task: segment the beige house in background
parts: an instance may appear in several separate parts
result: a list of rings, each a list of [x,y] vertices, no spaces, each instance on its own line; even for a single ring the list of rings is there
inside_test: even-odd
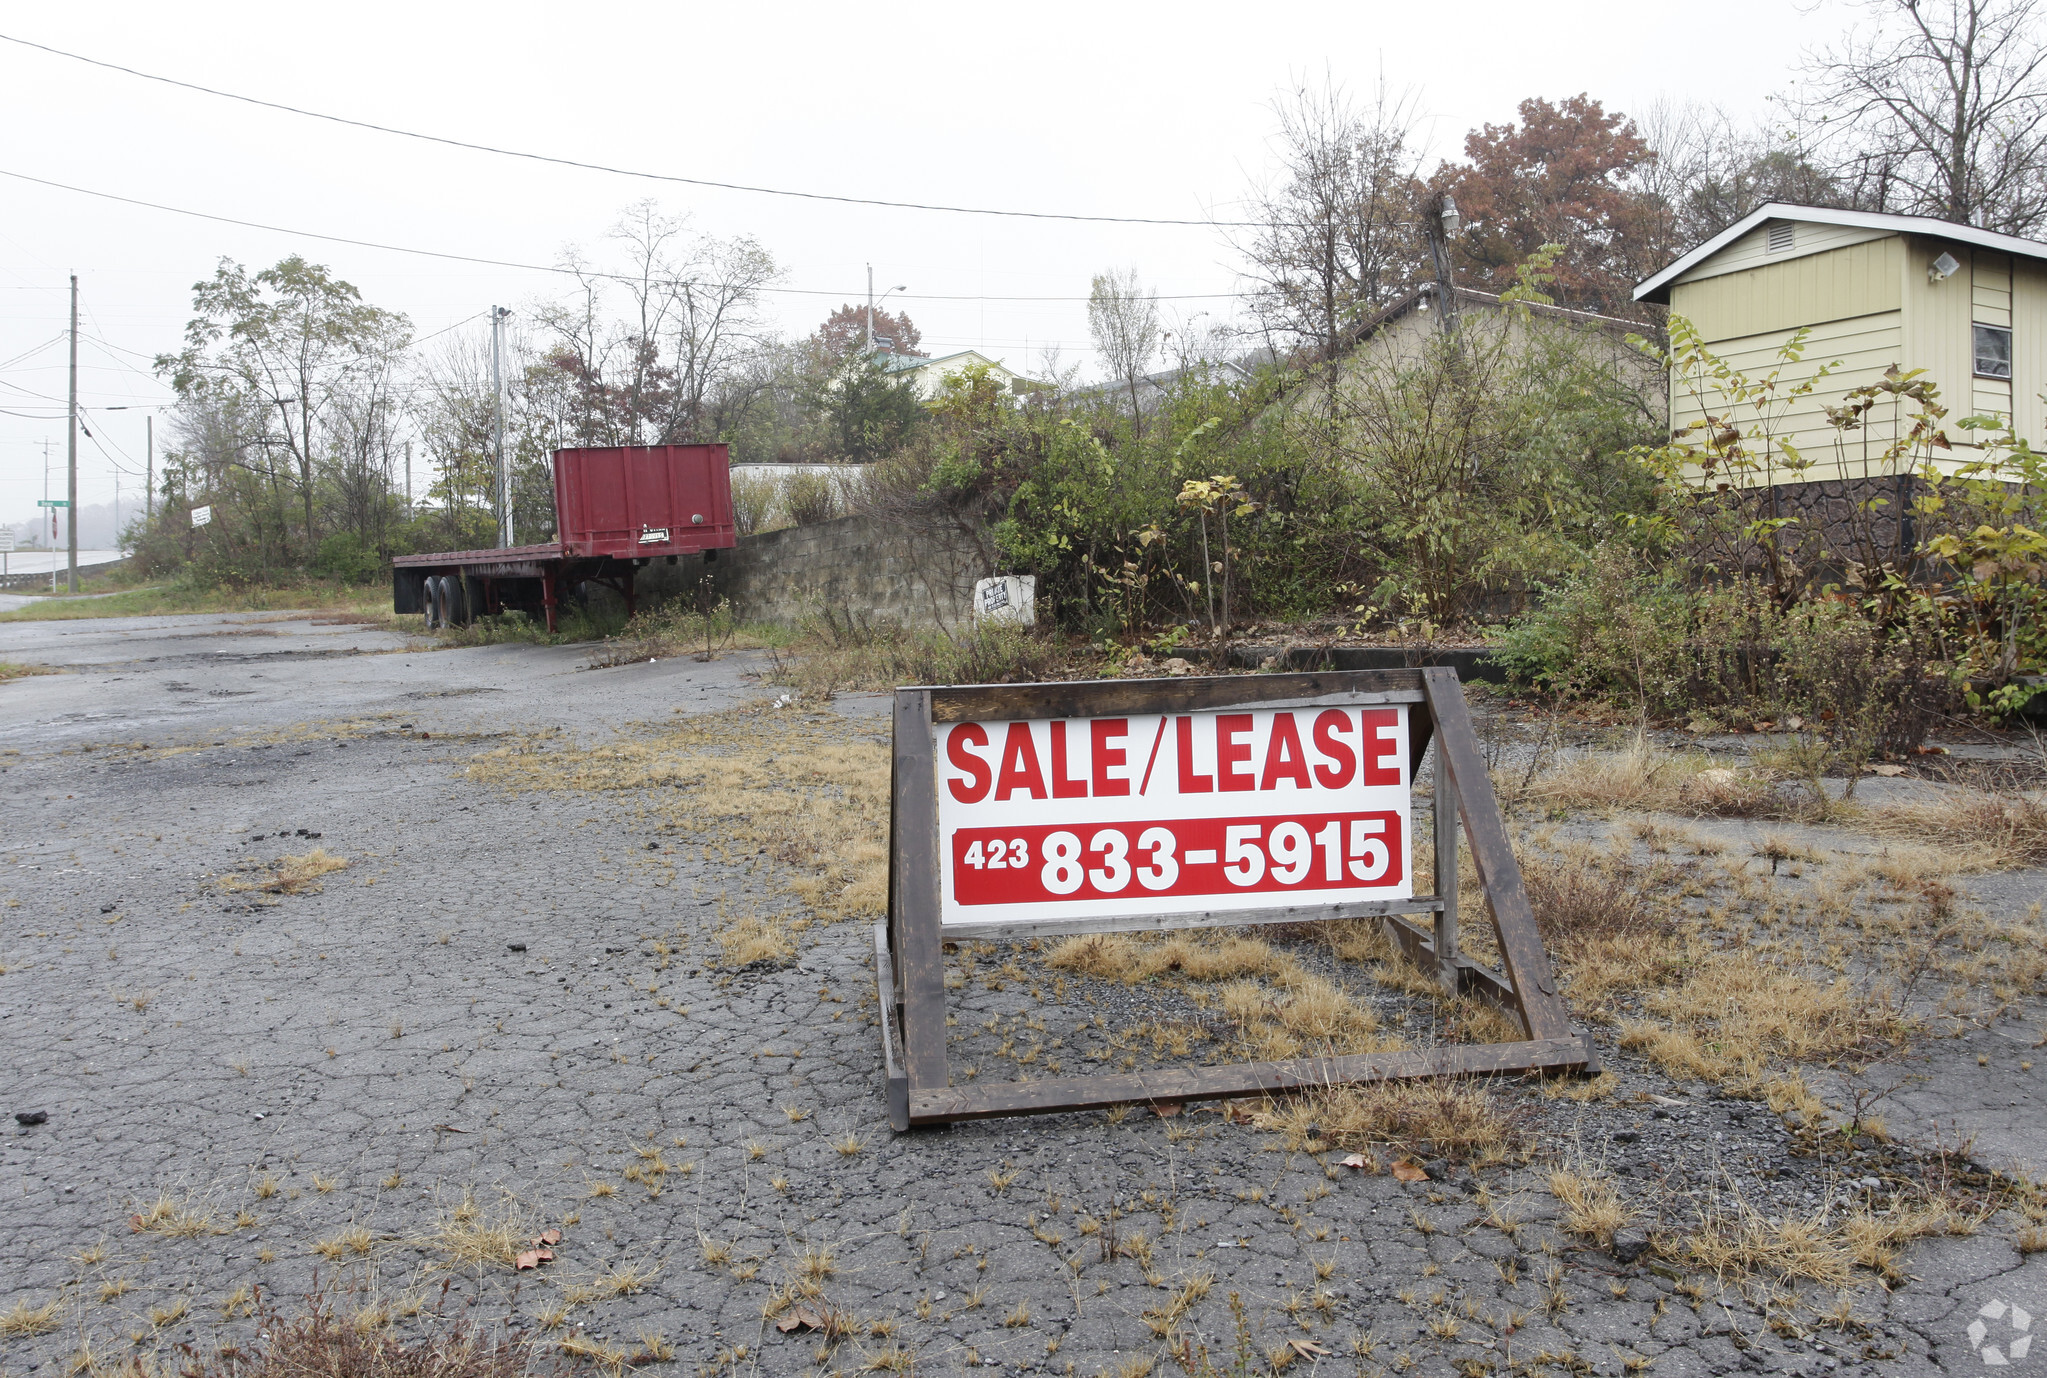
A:
[[[1782,475],[1780,484],[1865,480],[1862,439],[1844,457],[1823,409],[1892,367],[1925,370],[1949,411],[1948,430],[1964,415],[1997,415],[2036,446],[2047,432],[2047,244],[1929,218],[1770,203],[1689,252],[1636,287],[1635,299],[1662,304],[1692,322],[1712,352],[1753,380],[1778,367],[1774,355],[1795,331],[1811,327],[1802,362],[1784,368],[1783,388],[1838,360],[1842,365],[1786,415],[1780,431],[1814,466],[1801,475]],[[1874,452],[1891,442],[1903,417],[1880,408],[1869,415],[1869,448]],[[1670,397],[1673,427],[1698,419],[1702,409],[1674,378]],[[1960,448],[1940,461],[1950,467],[1971,457]]]
[[[938,395],[947,376],[962,372],[974,365],[988,365],[992,377],[1007,386],[1013,394],[1021,396],[1045,385],[1015,372],[999,361],[990,359],[974,350],[966,350],[943,356],[889,355],[884,358],[884,368],[892,375],[899,377],[907,376],[915,388],[920,399],[928,402]]]

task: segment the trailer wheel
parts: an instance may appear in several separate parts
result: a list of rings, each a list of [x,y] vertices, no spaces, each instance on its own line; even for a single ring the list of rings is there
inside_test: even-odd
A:
[[[447,625],[457,627],[467,627],[473,619],[475,609],[468,580],[463,574],[445,575],[442,581],[445,613],[448,619]]]
[[[437,580],[430,575],[422,579],[420,603],[426,629],[432,630],[440,626],[439,616]]]
[[[436,601],[442,629],[462,625],[465,620],[462,615],[459,585],[456,576],[442,575],[435,580],[437,595]]]

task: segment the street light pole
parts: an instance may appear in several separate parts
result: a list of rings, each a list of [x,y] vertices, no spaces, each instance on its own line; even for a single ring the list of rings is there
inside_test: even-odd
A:
[[[906,285],[897,285],[884,292],[878,303],[874,294],[872,265],[867,264],[868,285],[863,347],[863,357],[872,353],[874,342],[874,322],[877,305],[884,304],[888,296],[908,290]]]

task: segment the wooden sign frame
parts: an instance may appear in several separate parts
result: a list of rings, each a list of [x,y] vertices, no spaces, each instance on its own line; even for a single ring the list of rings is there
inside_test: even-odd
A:
[[[875,926],[876,969],[890,1117],[895,1130],[988,1117],[1250,1096],[1358,1082],[1499,1073],[1590,1074],[1599,1068],[1590,1040],[1573,1031],[1543,946],[1454,669],[1418,669],[981,686],[900,688],[895,692],[888,920]],[[1248,910],[941,925],[938,782],[932,727],[944,722],[1094,718],[1101,716],[1389,704],[1410,704],[1409,789],[1431,740],[1435,740],[1435,894],[1410,898]],[[1289,923],[1376,916],[1393,942],[1448,990],[1483,998],[1517,1021],[1525,1039],[1504,1043],[1000,1082],[952,1086],[948,1069],[943,944],[968,939]],[[1481,884],[1504,968],[1496,972],[1461,955],[1457,837],[1460,824]],[[1423,927],[1402,916],[1425,915]]]

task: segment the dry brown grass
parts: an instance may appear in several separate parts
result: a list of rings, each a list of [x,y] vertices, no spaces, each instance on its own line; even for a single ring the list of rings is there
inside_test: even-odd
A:
[[[0,1314],[0,1337],[20,1337],[44,1333],[56,1327],[62,1306],[61,1297],[55,1297],[39,1305],[33,1304],[26,1298],[18,1299],[11,1308]]]
[[[782,963],[794,956],[795,943],[787,921],[752,913],[723,926],[713,934],[721,952],[722,965],[734,969],[745,967],[757,962]]]
[[[1284,1133],[1291,1148],[1316,1146],[1363,1150],[1380,1144],[1392,1150],[1488,1163],[1520,1159],[1528,1150],[1522,1116],[1480,1079],[1448,1078],[1430,1081],[1362,1084],[1330,1088],[1282,1101],[1265,1101],[1253,1114],[1254,1125]]]
[[[1632,1213],[1620,1196],[1611,1179],[1589,1170],[1560,1167],[1550,1171],[1548,1189],[1564,1208],[1563,1229],[1589,1239],[1603,1248],[1611,1248],[1615,1234],[1632,1219]]]
[[[1937,801],[1911,802],[1880,806],[1868,811],[1867,826],[1882,836],[1918,842],[1937,841],[1986,869],[2017,869],[2047,864],[2047,802],[2021,792],[1990,793],[1972,790],[1952,790]]]
[[[1240,977],[1281,974],[1298,966],[1260,937],[1228,935],[1213,938],[1185,933],[1175,933],[1158,937],[1118,934],[1096,934],[1065,938],[1044,960],[1054,969],[1132,984],[1176,973],[1191,981],[1213,982]]]
[[[130,1217],[130,1229],[137,1233],[156,1233],[175,1238],[193,1238],[220,1231],[204,1202],[160,1192],[156,1200]]]
[[[595,748],[568,745],[545,733],[476,756],[467,768],[470,779],[512,790],[568,790],[634,796],[647,821],[679,841],[721,849],[730,860],[761,858],[774,863],[778,880],[803,903],[806,915],[790,925],[879,915],[885,907],[889,748],[833,716],[761,705],[724,713],[694,716]]]
[[[1673,901],[1687,880],[1680,868],[1664,861],[1643,865],[1633,860],[1624,842],[1602,848],[1571,842],[1554,849],[1525,847],[1521,855],[1524,883],[1546,947],[1557,964],[1568,997],[1584,1016],[1600,1020],[1613,997],[1661,985],[1681,970],[1681,952],[1677,943],[1679,909]]]
[[[319,893],[323,887],[321,878],[346,868],[350,864],[347,859],[331,855],[323,848],[316,848],[307,854],[281,857],[268,868],[259,870],[253,880],[233,873],[220,880],[221,889],[231,892],[254,890],[263,892],[292,895]]]
[[[1198,1006],[1218,1005],[1237,1027],[1240,1055],[1259,1060],[1281,1060],[1307,1055],[1341,1055],[1376,1051],[1401,1045],[1381,1032],[1377,1014],[1339,983],[1308,969],[1298,958],[1257,936],[1176,933],[1160,935],[1089,935],[1064,939],[1044,960],[1052,969],[1130,984],[1153,980],[1175,980],[1199,988],[1195,997]],[[1184,1055],[1191,1038],[1160,1025],[1154,1031],[1176,1054]],[[1384,943],[1363,943],[1346,929],[1346,942],[1376,958],[1391,957]]]
[[[266,1314],[254,1352],[230,1349],[215,1355],[210,1346],[197,1351],[180,1369],[181,1378],[533,1378],[545,1369],[534,1364],[526,1345],[511,1336],[489,1333],[462,1320],[409,1342],[389,1333],[389,1313],[375,1306],[356,1311],[342,1311],[325,1297],[315,1297],[306,1313],[291,1318]]]
[[[1905,1045],[1918,1023],[1903,1011],[1895,986],[1885,981],[1875,990],[1846,978],[1811,974],[1801,960],[1782,961],[1754,951],[1716,947],[1707,936],[1694,934],[1684,944],[1681,981],[1649,993],[1644,1007],[1661,1020],[1631,1019],[1622,1021],[1622,1046],[1642,1052],[1673,1075],[1712,1082],[1759,1085],[1772,1069],[1788,1064],[1835,1063],[1858,1051],[1871,1054]]]
[[[454,1207],[444,1211],[432,1231],[418,1242],[439,1252],[450,1266],[484,1268],[491,1267],[514,1268],[518,1252],[535,1232],[534,1225],[515,1199],[506,1194],[488,1208],[479,1205],[467,1191]]]
[[[1554,768],[1526,782],[1504,778],[1497,782],[1503,801],[1549,808],[1572,808],[1601,812],[1658,812],[1736,817],[1777,817],[1796,812],[1770,780],[1699,753],[1675,754],[1654,749],[1639,740],[1628,751],[1581,754],[1567,757]]]

